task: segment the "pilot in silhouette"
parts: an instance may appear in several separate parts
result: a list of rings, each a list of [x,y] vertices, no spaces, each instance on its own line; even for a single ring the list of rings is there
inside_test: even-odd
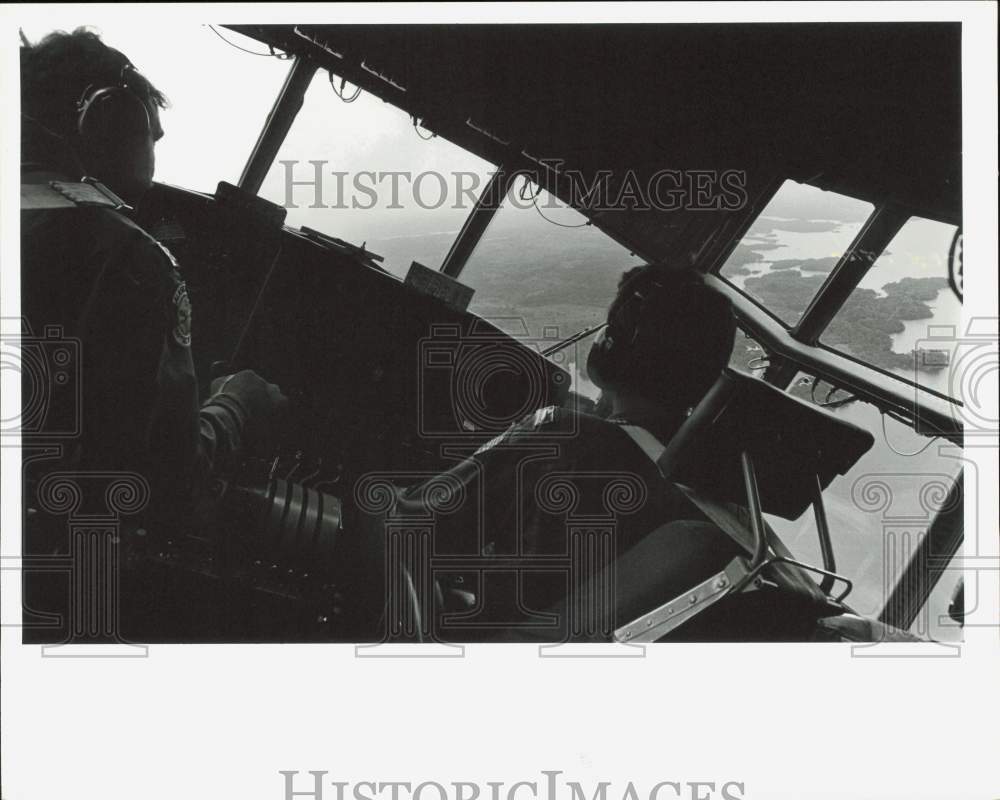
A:
[[[213,383],[213,395],[200,405],[191,352],[191,305],[180,269],[169,252],[129,218],[129,211],[152,185],[155,143],[163,134],[158,113],[166,99],[120,52],[105,45],[96,34],[80,28],[72,33],[57,32],[21,49],[22,131],[22,317],[35,337],[55,329],[65,340],[79,342],[78,390],[51,395],[44,423],[29,432],[61,446],[58,459],[37,461],[27,479],[53,470],[135,472],[149,483],[150,505],[166,519],[182,520],[208,486],[212,473],[238,453],[247,437],[265,428],[284,401],[279,388],[248,370]],[[52,544],[25,537],[25,554],[42,552]],[[33,387],[25,383],[27,405]]]
[[[735,321],[729,299],[706,285],[699,272],[648,264],[625,272],[608,312],[607,326],[593,345],[586,364],[590,377],[603,393],[597,408],[607,409],[602,416],[564,407],[547,407],[531,413],[446,473],[401,493],[391,514],[404,519],[433,519],[433,553],[439,567],[451,556],[479,558],[486,573],[492,558],[508,573],[500,588],[483,592],[482,575],[456,575],[460,586],[477,585],[483,635],[490,638],[509,621],[514,607],[523,615],[554,607],[583,579],[573,566],[588,548],[603,550],[606,562],[622,554],[652,530],[671,520],[706,520],[702,512],[659,474],[656,466],[622,426],[639,426],[665,444],[726,367],[734,343]],[[737,552],[721,534],[717,552],[722,565]],[[580,539],[599,528],[608,534],[602,539]],[[439,582],[447,596],[450,579],[445,575]],[[466,627],[460,637],[476,638]],[[554,567],[546,571],[546,558]]]

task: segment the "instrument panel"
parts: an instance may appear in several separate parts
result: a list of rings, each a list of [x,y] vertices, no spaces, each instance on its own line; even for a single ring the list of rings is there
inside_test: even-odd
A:
[[[565,403],[571,379],[564,370],[493,325],[381,270],[370,259],[281,226],[279,212],[230,188],[214,197],[158,185],[144,205],[141,224],[175,253],[193,305],[192,353],[204,396],[213,376],[250,368],[280,386],[290,401],[288,411],[266,444],[245,455],[235,472],[219,477],[213,510],[185,531],[165,531],[150,542],[127,541],[130,580],[167,599],[132,622],[146,641],[263,641],[288,640],[362,641],[379,627],[377,603],[364,596],[371,577],[358,567],[349,509],[357,480],[375,472],[397,486],[420,482],[448,468],[524,416],[543,406]]]
[[[193,350],[200,380],[206,384],[215,372],[252,368],[281,387],[291,401],[290,420],[279,436],[282,455],[303,452],[350,477],[372,470],[437,470],[454,462],[442,456],[442,447],[483,443],[538,407],[564,403],[570,389],[570,375],[535,351],[474,314],[456,310],[437,298],[423,293],[360,258],[279,226],[249,205],[242,206],[160,185],[147,211],[150,230],[174,230],[175,240],[166,242],[180,262],[193,304]]]

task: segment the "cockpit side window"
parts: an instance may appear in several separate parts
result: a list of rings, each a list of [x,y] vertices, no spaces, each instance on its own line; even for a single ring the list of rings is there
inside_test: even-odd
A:
[[[870,203],[786,179],[719,270],[719,275],[748,296],[788,327],[795,325],[875,208]]]
[[[961,302],[949,286],[949,256],[953,259],[958,231],[957,226],[912,216],[902,227],[866,274],[820,337],[821,344],[868,365],[909,380],[921,387],[958,399],[960,387],[952,386],[951,364],[957,361],[960,346]]]

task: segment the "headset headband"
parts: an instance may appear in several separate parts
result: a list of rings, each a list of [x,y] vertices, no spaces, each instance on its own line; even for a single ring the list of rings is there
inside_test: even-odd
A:
[[[145,100],[136,93],[132,85],[134,75],[138,74],[134,66],[126,60],[120,71],[117,84],[100,86],[92,83],[86,87],[76,105],[77,114],[77,134],[82,139],[98,140],[126,133],[148,133],[150,129],[149,111]]]
[[[97,93],[106,89],[125,89],[135,94],[129,82],[129,75],[138,72],[130,62],[126,61],[121,68],[117,84],[108,84],[95,88],[96,84],[90,84],[85,88],[76,104],[76,110],[82,113],[87,107]]]

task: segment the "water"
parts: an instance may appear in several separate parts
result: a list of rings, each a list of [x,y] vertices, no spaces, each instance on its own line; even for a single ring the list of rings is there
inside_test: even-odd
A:
[[[906,278],[947,277],[947,254],[955,227],[913,217],[905,226],[860,282],[859,287],[873,291],[880,296],[886,296],[885,286]],[[804,233],[773,228],[763,235],[758,233],[767,223],[761,225],[742,242],[753,250],[754,245],[777,245],[774,249],[758,250],[766,259],[742,265],[750,275],[731,275],[726,278],[740,289],[746,289],[746,280],[777,272],[793,272],[805,277],[828,274],[804,269],[776,270],[772,268],[773,262],[785,259],[840,257],[860,230],[862,223],[834,221],[835,230]],[[924,320],[902,320],[903,331],[891,336],[892,351],[907,355],[917,347],[948,351],[950,360],[956,357],[955,337],[961,333],[961,303],[949,288],[942,288],[928,305],[933,316]],[[892,373],[944,394],[953,395],[950,370],[946,367],[937,370],[893,369]],[[761,221],[778,222],[776,217],[762,217]],[[941,337],[948,330],[953,330],[955,335]]]
[[[786,259],[834,257],[840,257],[861,229],[861,223],[832,221],[837,227],[831,231],[798,232],[775,229],[771,231],[775,238],[774,242],[780,246],[776,249],[764,251],[767,258],[766,263]]]
[[[861,282],[860,286],[884,293],[884,286],[904,278],[947,277],[947,257],[955,227],[918,218],[912,218],[903,228]],[[904,331],[892,336],[892,349],[898,353],[909,353],[916,347],[947,351],[951,362],[955,361],[957,353],[957,339],[961,332],[961,303],[949,287],[943,287],[928,304],[932,317],[919,320],[903,320]],[[938,370],[893,370],[897,374],[915,381],[921,385],[949,395],[956,393],[951,385],[951,371],[946,367]]]
[[[931,307],[933,316],[929,319],[903,321],[904,329],[901,333],[892,336],[892,346],[895,353],[908,353],[918,347],[948,352],[949,362],[954,363],[958,355],[957,339],[960,335],[961,304],[950,288],[940,290],[935,300],[927,304]],[[904,371],[892,371],[910,380],[915,380],[922,386],[950,396],[956,396],[958,392],[954,385],[952,371],[948,366],[938,370]],[[940,335],[950,330],[954,330],[954,336]]]

